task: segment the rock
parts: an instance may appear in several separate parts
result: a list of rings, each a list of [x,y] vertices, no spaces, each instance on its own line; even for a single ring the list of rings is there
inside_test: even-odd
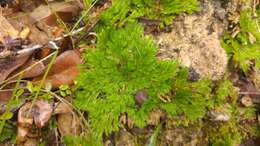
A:
[[[177,127],[163,130],[159,137],[160,141],[159,140],[161,146],[194,146],[201,145],[202,141],[203,134],[200,128],[198,127],[194,127],[190,126],[190,128]]]
[[[220,121],[224,122],[229,121],[231,117],[230,114],[223,111],[218,111],[212,110],[208,112],[208,115],[212,121]]]
[[[227,25],[227,21],[225,19],[226,11],[220,6],[221,4],[219,1],[211,2],[206,1],[202,6],[202,12],[192,15],[187,15],[181,16],[174,20],[172,32],[168,33],[163,33],[156,37],[158,43],[160,47],[158,54],[159,59],[178,59],[181,63],[183,65],[187,67],[192,67],[198,73],[203,77],[208,77],[214,80],[219,80],[224,75],[228,61],[227,55],[225,51],[221,46],[220,42],[220,38],[224,31]]]
[[[243,98],[242,96],[241,102],[245,107],[249,107],[253,105],[253,103],[252,98],[248,96],[244,96]]]

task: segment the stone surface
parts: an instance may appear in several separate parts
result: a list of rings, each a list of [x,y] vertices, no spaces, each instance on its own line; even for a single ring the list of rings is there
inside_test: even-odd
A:
[[[169,33],[162,33],[156,37],[157,42],[160,47],[158,54],[159,59],[177,59],[185,66],[194,68],[196,72],[200,74],[203,77],[208,77],[214,80],[218,80],[224,75],[226,68],[228,60],[225,50],[221,47],[220,40],[227,25],[226,14],[227,13],[224,8],[221,7],[221,2],[217,1],[212,2],[206,1],[201,5],[201,12],[191,15],[184,15],[179,17],[174,20],[173,26],[173,30]]]

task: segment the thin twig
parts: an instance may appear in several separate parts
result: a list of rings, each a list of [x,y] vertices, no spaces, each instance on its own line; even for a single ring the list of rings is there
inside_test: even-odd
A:
[[[6,51],[1,52],[0,54],[0,58],[2,59],[7,58],[15,54],[16,55],[20,55],[32,52],[39,49],[43,48],[46,45],[37,44],[35,45],[30,47],[26,46],[23,47],[23,49],[16,52]],[[86,27],[82,27],[78,29],[63,35],[63,36],[55,38],[55,39],[48,42],[48,43],[46,44],[52,46],[49,48],[53,49],[56,49],[57,47],[56,45],[55,47],[55,42],[57,42],[63,39],[64,38],[75,35],[84,30],[85,28]]]
[[[247,92],[239,92],[240,95],[260,95],[260,91],[251,92],[249,91]]]

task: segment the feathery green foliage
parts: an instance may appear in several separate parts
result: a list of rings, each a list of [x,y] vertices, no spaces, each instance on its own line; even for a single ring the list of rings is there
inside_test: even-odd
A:
[[[118,119],[121,113],[128,113],[139,127],[145,127],[145,120],[147,119],[149,111],[155,105],[146,105],[138,109],[135,103],[134,94],[140,90],[147,90],[150,99],[144,104],[148,104],[157,97],[158,94],[163,95],[171,90],[171,78],[174,77],[178,70],[176,62],[161,61],[157,61],[155,57],[156,51],[156,47],[151,38],[143,36],[143,31],[141,26],[135,23],[131,23],[122,29],[107,28],[99,34],[98,39],[97,49],[89,51],[85,55],[86,63],[78,80],[78,85],[80,89],[78,92],[77,98],[75,101],[76,105],[82,109],[89,111],[90,115],[90,123],[97,133],[96,137],[101,137],[103,132],[107,134],[118,129],[120,126],[119,119]],[[143,108],[147,106],[148,108]]]
[[[169,25],[176,16],[176,15],[180,14],[184,12],[189,13],[189,14],[199,9],[199,5],[198,0],[161,0],[160,1],[156,0],[123,0],[125,1],[119,0],[114,0],[110,9],[103,14],[102,19],[106,22],[114,24],[114,23],[118,23],[119,26],[122,26],[125,22],[129,21],[133,21],[137,18],[143,16],[149,19],[161,21],[161,25]]]
[[[171,102],[161,103],[156,103],[169,114],[173,116],[185,116],[185,121],[181,121],[183,122],[183,124],[191,122],[195,122],[197,119],[201,118],[205,115],[206,109],[206,108],[211,106],[211,101],[210,103],[211,95],[211,81],[209,80],[203,79],[192,83],[187,81],[188,75],[188,71],[187,69],[183,69],[178,72],[176,78],[175,76],[172,91],[173,93]]]
[[[226,35],[223,40],[222,45],[223,45],[232,61],[235,63],[235,67],[239,67],[240,68],[246,73],[249,69],[250,65],[250,61],[255,61],[256,67],[260,69],[260,47],[259,49],[260,43],[260,27],[259,29],[260,23],[260,13],[258,14],[258,18],[253,19],[251,9],[248,9],[241,11],[240,22],[239,22],[241,30],[238,35],[234,38],[231,37],[231,35]]]
[[[88,111],[90,124],[92,129],[92,137],[101,141],[103,133],[107,135],[114,131],[116,131],[122,126],[120,122],[119,118],[122,113],[126,113],[133,121],[136,126],[141,127],[146,126],[150,111],[156,108],[160,108],[164,110],[171,116],[184,116],[187,122],[192,122],[204,116],[211,96],[211,82],[208,80],[202,80],[192,83],[188,82],[188,70],[179,68],[177,63],[172,61],[158,61],[155,56],[157,47],[151,38],[143,35],[143,31],[142,26],[135,23],[129,23],[123,28],[108,27],[104,29],[99,33],[98,38],[97,48],[89,50],[84,56],[86,63],[82,66],[81,73],[77,81],[78,88],[76,98],[74,102],[76,106],[83,110]],[[148,96],[141,106],[135,103],[135,94],[139,91],[143,91],[147,92]],[[165,102],[159,98],[169,97]]]

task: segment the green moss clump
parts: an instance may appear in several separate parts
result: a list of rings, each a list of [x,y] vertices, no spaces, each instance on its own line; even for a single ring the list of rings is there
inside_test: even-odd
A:
[[[225,123],[221,123],[217,125],[211,129],[212,130],[209,134],[209,140],[212,146],[232,146],[239,145],[241,141],[242,137],[241,133],[239,129],[239,126],[236,121],[232,120]]]
[[[100,31],[98,35],[98,41],[96,49],[91,49],[83,55],[86,62],[82,67],[80,75],[77,81],[77,87],[76,98],[74,102],[77,107],[89,113],[89,119],[92,132],[92,137],[101,141],[103,133],[107,135],[112,132],[117,131],[123,126],[120,122],[119,118],[122,113],[126,113],[130,119],[132,119],[135,125],[139,127],[146,127],[150,112],[154,109],[161,108],[170,116],[181,116],[185,118],[186,123],[192,122],[204,116],[209,105],[209,101],[211,97],[211,81],[207,80],[201,80],[197,82],[190,83],[188,80],[188,70],[179,68],[178,63],[171,61],[156,60],[156,55],[157,47],[150,36],[143,36],[143,28],[138,23],[128,23],[123,28],[107,27]],[[142,104],[138,105],[136,101],[136,94],[140,91],[144,92],[148,95],[144,99]]]
[[[160,1],[156,0],[123,0],[125,1],[119,0],[114,0],[110,9],[103,14],[102,19],[106,22],[111,23],[118,23],[120,27],[121,26],[126,22],[128,21],[132,21],[139,17],[145,17],[149,19],[161,21],[161,26],[171,24],[176,15],[186,12],[187,13],[192,13],[195,11],[199,10],[199,4],[198,0],[161,0]]]
[[[237,34],[235,38],[232,38],[231,34],[227,34],[224,38],[222,42],[222,45],[225,49],[229,56],[229,57],[234,64],[235,66],[240,68],[246,73],[248,72],[250,65],[250,61],[254,61],[255,63],[255,67],[260,68],[260,47],[259,49],[260,43],[260,27],[259,29],[260,23],[260,12],[258,9],[258,17],[253,19],[252,13],[252,9],[247,9],[242,11],[241,10],[239,26],[241,30],[238,35]]]
[[[91,126],[95,131],[96,136],[100,138],[103,133],[108,134],[113,131],[117,131],[120,127],[119,117],[121,113],[126,113],[133,119],[135,124],[141,127],[144,127],[150,110],[151,110],[156,106],[155,101],[158,101],[157,95],[163,95],[171,91],[172,79],[176,74],[178,70],[177,63],[168,61],[157,61],[155,56],[157,48],[152,39],[143,35],[143,30],[141,26],[135,23],[130,23],[123,28],[117,29],[112,27],[106,28],[98,34],[98,41],[97,48],[86,53],[84,57],[87,63],[82,68],[82,70],[77,82],[79,88],[75,102],[78,107],[89,112]],[[135,94],[143,89],[148,95],[147,99],[139,109],[135,102]]]

